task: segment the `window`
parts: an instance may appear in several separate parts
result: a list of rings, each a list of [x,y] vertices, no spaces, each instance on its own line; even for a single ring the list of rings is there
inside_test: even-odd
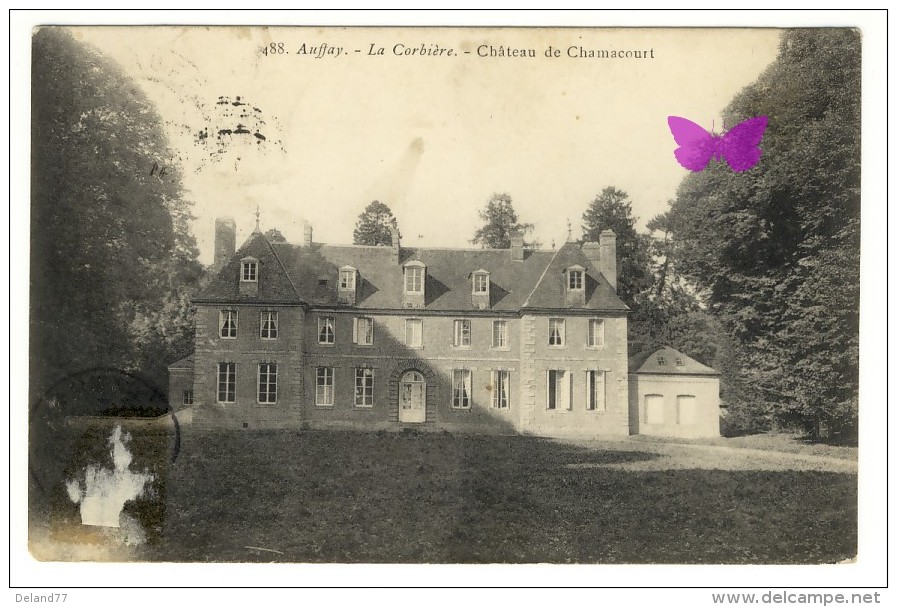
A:
[[[316,381],[315,404],[321,406],[332,406],[334,402],[334,369],[331,367],[318,367],[316,370]]]
[[[238,314],[236,310],[221,310],[219,314],[219,334],[221,338],[233,339],[237,337],[237,328]]]
[[[665,358],[663,355],[658,355],[656,358],[657,362],[659,366],[665,366],[666,363]]]
[[[597,370],[589,370],[587,373],[587,409],[590,410],[604,411],[606,408],[605,385],[605,372]]]
[[[548,376],[547,399],[547,409],[552,410],[568,410],[572,408],[570,385],[571,375],[565,370],[548,370]]]
[[[277,397],[277,364],[273,363],[262,363],[258,365],[258,403],[263,404],[271,404],[276,403]]]
[[[683,360],[681,357],[677,357],[676,356],[675,361],[676,366],[682,366],[684,365]]]
[[[471,371],[466,369],[453,369],[452,388],[452,408],[459,409],[465,409],[470,408],[471,403],[470,399],[471,389]]]
[[[405,324],[405,345],[412,348],[422,348],[422,319],[406,319]]]
[[[552,318],[553,319],[549,319],[549,346],[565,346],[565,320]]]
[[[241,266],[241,282],[257,282],[257,261],[253,260],[243,260]]]
[[[335,343],[334,317],[330,316],[322,316],[318,318],[318,343],[323,344],[331,344]]]
[[[507,321],[501,320],[494,320],[492,324],[492,348],[507,348],[508,346]]]
[[[489,287],[489,275],[485,273],[476,273],[473,277],[473,293],[488,293]]]
[[[583,290],[583,270],[570,270],[568,273],[568,288],[571,290]]]
[[[222,403],[231,403],[235,402],[235,363],[218,363],[218,393],[217,402]]]
[[[260,330],[260,335],[261,339],[276,339],[278,335],[278,313],[275,311],[261,311]]]
[[[509,371],[503,370],[493,370],[493,377],[492,406],[499,409],[509,409],[510,379]]]
[[[344,270],[340,270],[340,277],[339,288],[347,290],[355,290],[355,278],[356,272],[353,270],[346,269]]]
[[[373,345],[373,319],[368,317],[359,317],[354,320],[354,341],[357,345],[368,346]]]
[[[405,267],[405,292],[423,293],[423,287],[424,267]]]
[[[189,405],[193,404],[193,390],[183,390],[183,405]]]
[[[654,394],[649,394],[645,396],[645,424],[660,424],[664,423],[664,399],[662,395]]]
[[[454,320],[454,336],[453,345],[457,347],[470,347],[471,341],[471,320]]]
[[[677,395],[677,423],[681,425],[693,425],[696,423],[697,415],[697,406],[696,397],[692,395]]]
[[[373,370],[369,368],[355,368],[355,407],[373,407]]]
[[[589,319],[588,324],[588,340],[587,345],[590,347],[604,347],[604,321],[600,319]]]

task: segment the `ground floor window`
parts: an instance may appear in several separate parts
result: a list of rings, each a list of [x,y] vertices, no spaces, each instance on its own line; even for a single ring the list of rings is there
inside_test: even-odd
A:
[[[662,395],[656,394],[647,394],[644,399],[645,423],[648,424],[660,424],[664,423],[664,399]]]
[[[218,389],[217,402],[222,403],[231,403],[235,402],[235,381],[236,377],[235,368],[235,363],[229,363],[223,362],[218,364]]]
[[[503,370],[494,370],[493,375],[492,407],[500,409],[509,409],[510,384],[510,378],[509,371]]]
[[[265,404],[272,404],[276,403],[277,397],[277,364],[273,363],[261,363],[258,367],[258,403]]]
[[[587,373],[587,409],[602,411],[606,409],[605,384],[605,372],[597,370],[589,370]]]
[[[549,370],[547,378],[547,410],[569,410],[572,404],[571,397],[570,384],[571,374],[566,370]]]
[[[317,367],[316,372],[316,382],[315,405],[334,405],[334,371],[333,367]]]
[[[679,395],[677,398],[677,423],[681,425],[692,425],[696,423],[697,415],[697,406],[696,397],[692,395]]]
[[[470,408],[471,402],[470,396],[471,392],[471,371],[466,369],[453,369],[452,390],[452,408],[463,409]]]
[[[373,380],[374,382],[373,370],[369,368],[355,368],[355,406],[360,407],[373,407]]]

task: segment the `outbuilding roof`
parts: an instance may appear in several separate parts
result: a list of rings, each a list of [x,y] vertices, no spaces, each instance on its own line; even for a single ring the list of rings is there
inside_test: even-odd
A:
[[[715,376],[720,375],[717,371],[705,365],[671,347],[666,346],[643,352],[629,358],[629,372],[639,374],[688,375],[702,375]]]

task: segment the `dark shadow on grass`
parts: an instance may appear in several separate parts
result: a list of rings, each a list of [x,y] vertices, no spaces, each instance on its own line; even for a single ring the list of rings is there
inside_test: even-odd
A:
[[[653,454],[594,449],[533,437],[338,431],[286,431],[210,432],[193,428],[185,435],[183,452],[173,466],[168,486],[165,523],[161,541],[146,550],[147,560],[244,562],[391,563],[824,563],[839,561],[856,555],[856,476],[836,473],[702,470],[630,471],[600,465],[645,459]],[[570,468],[571,463],[597,463],[596,467]],[[247,550],[248,545],[281,552]]]

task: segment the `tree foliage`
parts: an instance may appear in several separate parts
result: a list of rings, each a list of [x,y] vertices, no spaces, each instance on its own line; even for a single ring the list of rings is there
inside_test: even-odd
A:
[[[525,233],[533,229],[533,225],[528,223],[520,223],[516,212],[513,207],[511,196],[507,193],[495,193],[490,198],[485,208],[479,212],[480,219],[485,222],[483,226],[477,229],[471,242],[484,248],[497,249],[509,249],[511,245],[511,235],[521,230]],[[525,243],[525,246],[533,246],[535,243]]]
[[[382,246],[390,246],[392,242],[390,228],[396,220],[390,208],[380,201],[373,200],[359,216],[353,234],[353,242],[357,245]]]
[[[149,101],[119,67],[58,28],[43,28],[33,36],[32,103],[31,330],[31,388],[36,391],[79,369],[101,366],[138,369],[163,386],[167,384],[165,364],[189,352],[192,336],[192,314],[188,302],[190,286],[201,276],[195,243],[189,228],[190,210],[183,198],[179,171],[163,133],[163,125]]]
[[[678,267],[705,293],[709,309],[720,318],[743,352],[745,374],[750,378],[755,415],[773,415],[778,421],[798,424],[813,434],[823,427],[842,436],[854,432],[857,417],[860,196],[860,32],[847,29],[790,30],[783,35],[777,59],[757,81],[738,94],[723,114],[728,125],[750,117],[767,114],[770,122],[761,145],[764,153],[757,167],[737,175],[720,163],[685,178],[665,221],[677,244]]]
[[[591,203],[583,215],[583,242],[599,242],[601,232],[608,229],[615,233],[618,265],[618,278],[617,293],[628,306],[636,305],[653,281],[649,269],[649,240],[636,232],[635,226],[637,219],[632,214],[631,202],[627,193],[612,186],[607,186]]]

